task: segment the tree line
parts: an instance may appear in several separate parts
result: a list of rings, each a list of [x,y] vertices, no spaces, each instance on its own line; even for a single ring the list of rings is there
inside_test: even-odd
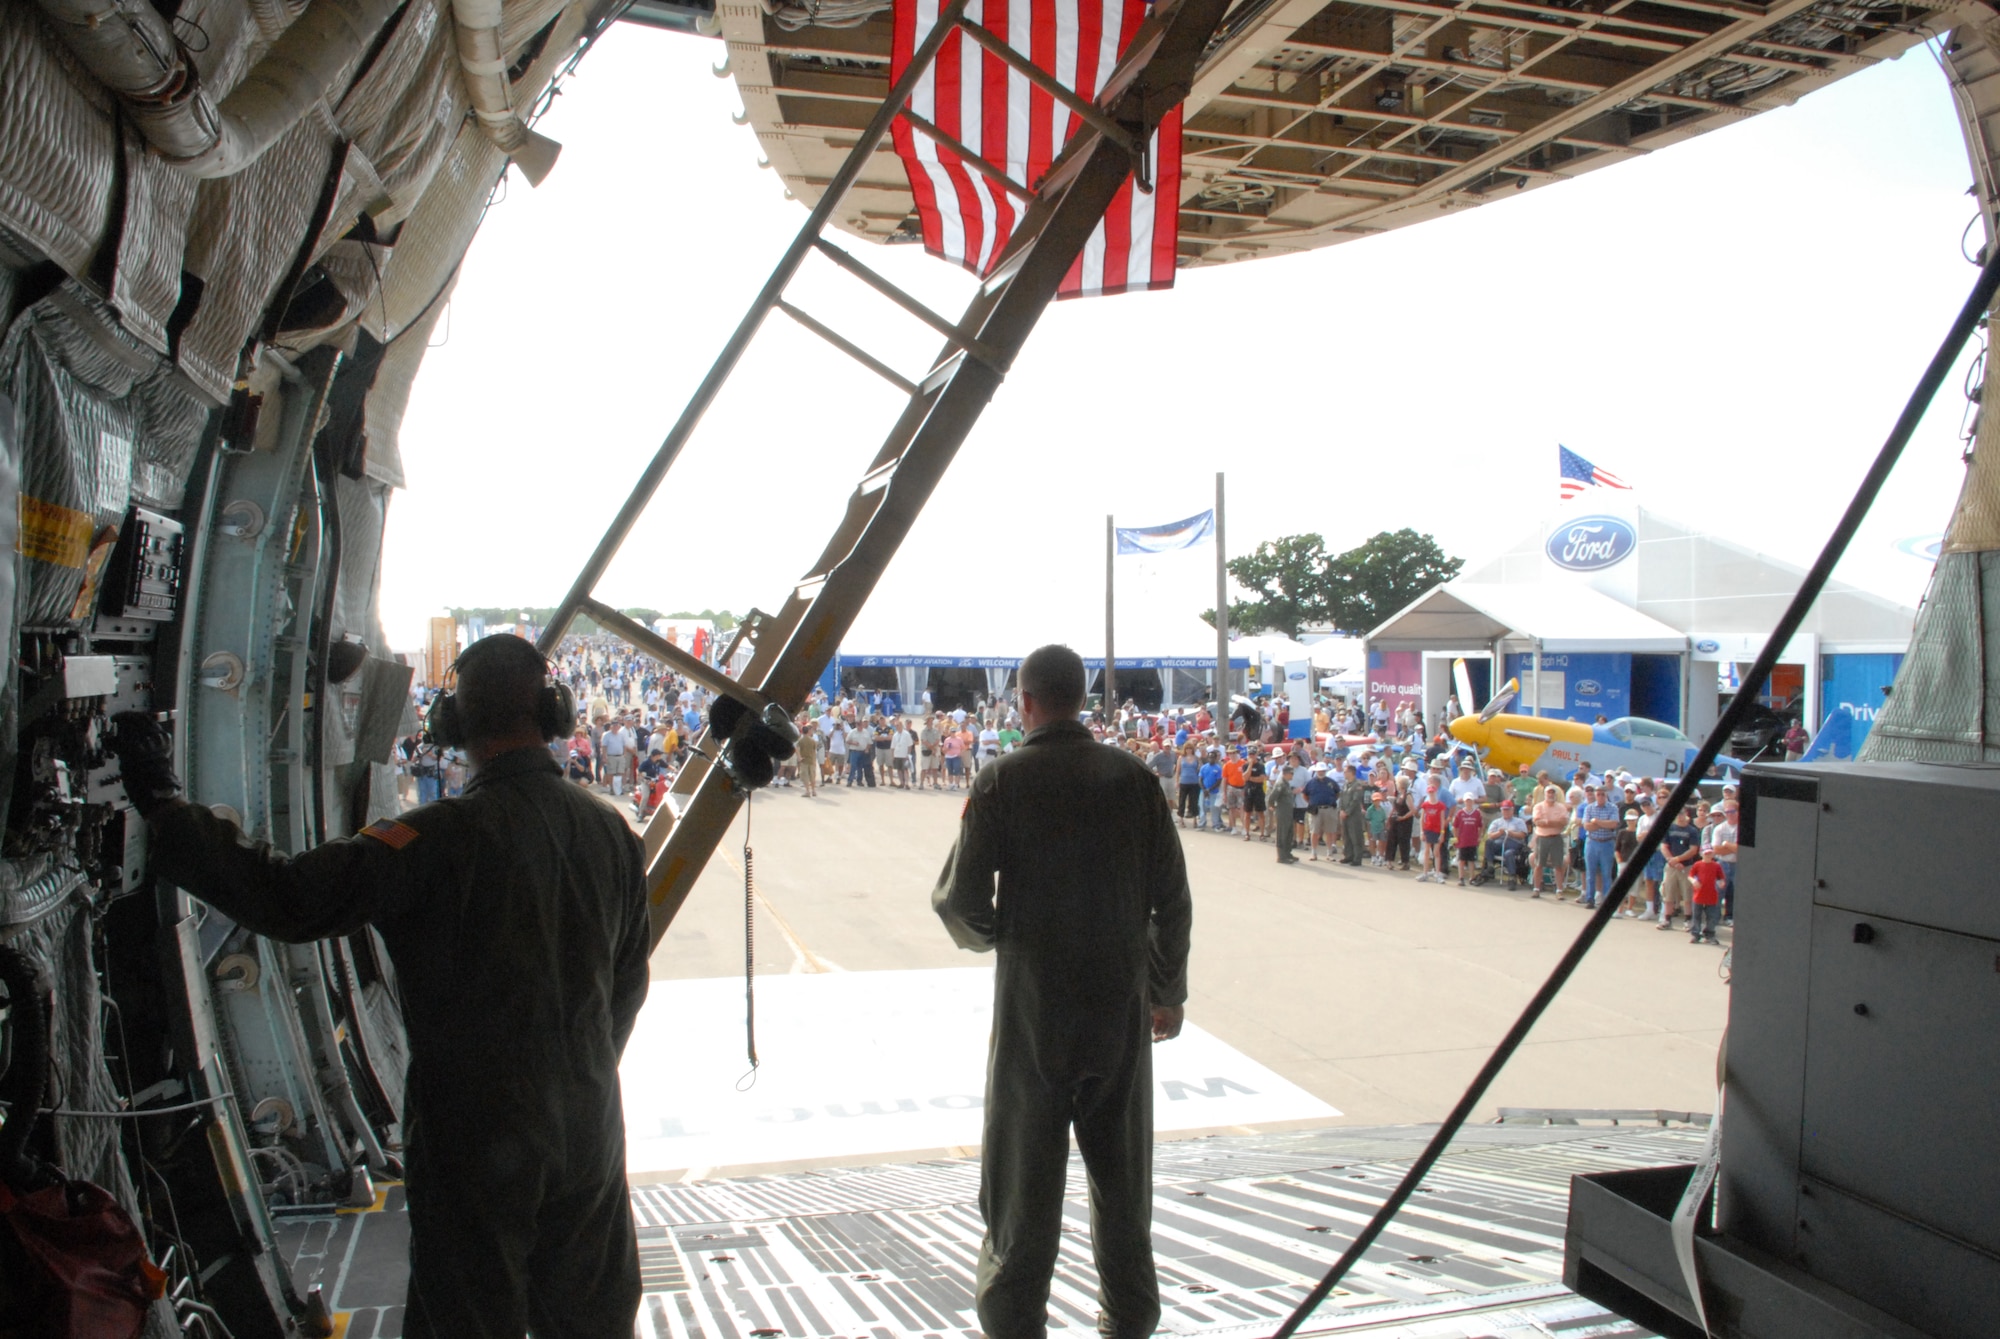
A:
[[[1311,532],[1260,543],[1253,552],[1227,560],[1226,567],[1238,584],[1254,593],[1252,598],[1229,602],[1230,629],[1247,633],[1274,631],[1296,639],[1306,627],[1329,628],[1351,635],[1364,635],[1435,585],[1457,576],[1465,560],[1447,556],[1431,537],[1407,528],[1379,533],[1360,545],[1339,554],[1328,554],[1323,536]],[[1203,619],[1213,626],[1216,612],[1204,610]]]

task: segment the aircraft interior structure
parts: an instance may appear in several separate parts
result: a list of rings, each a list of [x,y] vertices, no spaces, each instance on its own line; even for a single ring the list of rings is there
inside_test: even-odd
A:
[[[349,834],[399,808],[390,750],[409,724],[411,669],[391,654],[378,611],[384,519],[402,483],[397,434],[410,390],[489,202],[511,165],[540,189],[561,190],[560,146],[534,128],[554,86],[620,21],[666,26],[717,46],[771,165],[820,224],[880,244],[914,240],[911,194],[890,154],[855,151],[888,120],[889,9],[875,0],[8,0],[0,25],[0,530],[0,644],[12,649],[0,693],[0,958],[7,969],[0,1173],[22,1152],[103,1188],[133,1216],[166,1279],[148,1334],[330,1334],[325,1299],[300,1293],[274,1245],[278,1214],[302,1206],[366,1205],[399,1169],[403,1037],[394,966],[372,932],[300,947],[266,941],[148,874],[144,828],[126,802],[105,740],[110,716],[125,709],[170,715],[187,794],[286,851]],[[1561,180],[1787,102],[1918,43],[1936,41],[1964,127],[1989,249],[1994,243],[2000,18],[1989,5],[1792,0],[1162,0],[1157,75],[1136,73],[1156,125],[1165,92],[1188,98],[1180,264],[1215,264],[1331,244]],[[827,562],[760,631],[742,702],[796,707],[888,556],[943,467],[1041,310],[1121,175],[1102,139],[1076,153],[1069,192],[1023,231],[1015,290],[987,292],[946,334],[947,348],[854,504]],[[712,770],[646,834],[668,919],[733,813]],[[22,1034],[47,1001],[48,1079],[37,1091]],[[616,619],[592,601],[587,571],[564,608]]]

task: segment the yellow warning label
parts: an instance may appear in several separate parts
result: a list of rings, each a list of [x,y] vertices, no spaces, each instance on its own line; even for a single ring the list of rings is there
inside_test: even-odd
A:
[[[70,568],[83,568],[88,557],[93,530],[93,520],[90,515],[24,495],[19,498],[19,532],[16,550],[25,556]]]

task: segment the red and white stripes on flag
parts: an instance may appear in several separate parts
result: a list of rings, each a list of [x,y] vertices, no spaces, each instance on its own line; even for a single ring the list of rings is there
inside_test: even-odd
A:
[[[1015,182],[1033,189],[1084,121],[960,31],[947,38],[910,99],[909,109],[1001,169]],[[1140,193],[1128,176],[1057,294],[1069,297],[1171,287],[1175,269],[1181,165],[1181,109],[1177,106],[1164,120],[1152,143],[1154,192]],[[892,141],[907,170],[927,250],[983,276],[989,274],[1025,210],[1024,203],[898,116]],[[965,12],[1085,100],[1092,100],[1147,15],[1145,0],[972,0]],[[937,21],[941,0],[895,0],[890,82],[897,80]]]

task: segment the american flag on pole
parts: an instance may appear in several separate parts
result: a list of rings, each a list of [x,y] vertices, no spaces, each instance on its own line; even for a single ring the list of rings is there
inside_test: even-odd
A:
[[[1587,488],[1600,486],[1616,489],[1630,490],[1632,486],[1608,471],[1594,465],[1573,451],[1559,445],[1560,496],[1564,501],[1577,496]]]
[[[961,32],[951,34],[910,98],[909,108],[1025,187],[1034,188],[1084,121]],[[1178,106],[1164,119],[1151,147],[1155,191],[1141,193],[1128,177],[1057,294],[1072,297],[1172,287],[1176,259],[1182,111]],[[893,143],[908,173],[927,250],[983,276],[991,272],[1025,209],[1024,203],[900,117],[893,124]],[[1085,100],[1093,101],[1147,14],[1145,0],[971,0],[966,13]],[[915,50],[935,25],[942,0],[895,0],[890,80],[900,79]]]

